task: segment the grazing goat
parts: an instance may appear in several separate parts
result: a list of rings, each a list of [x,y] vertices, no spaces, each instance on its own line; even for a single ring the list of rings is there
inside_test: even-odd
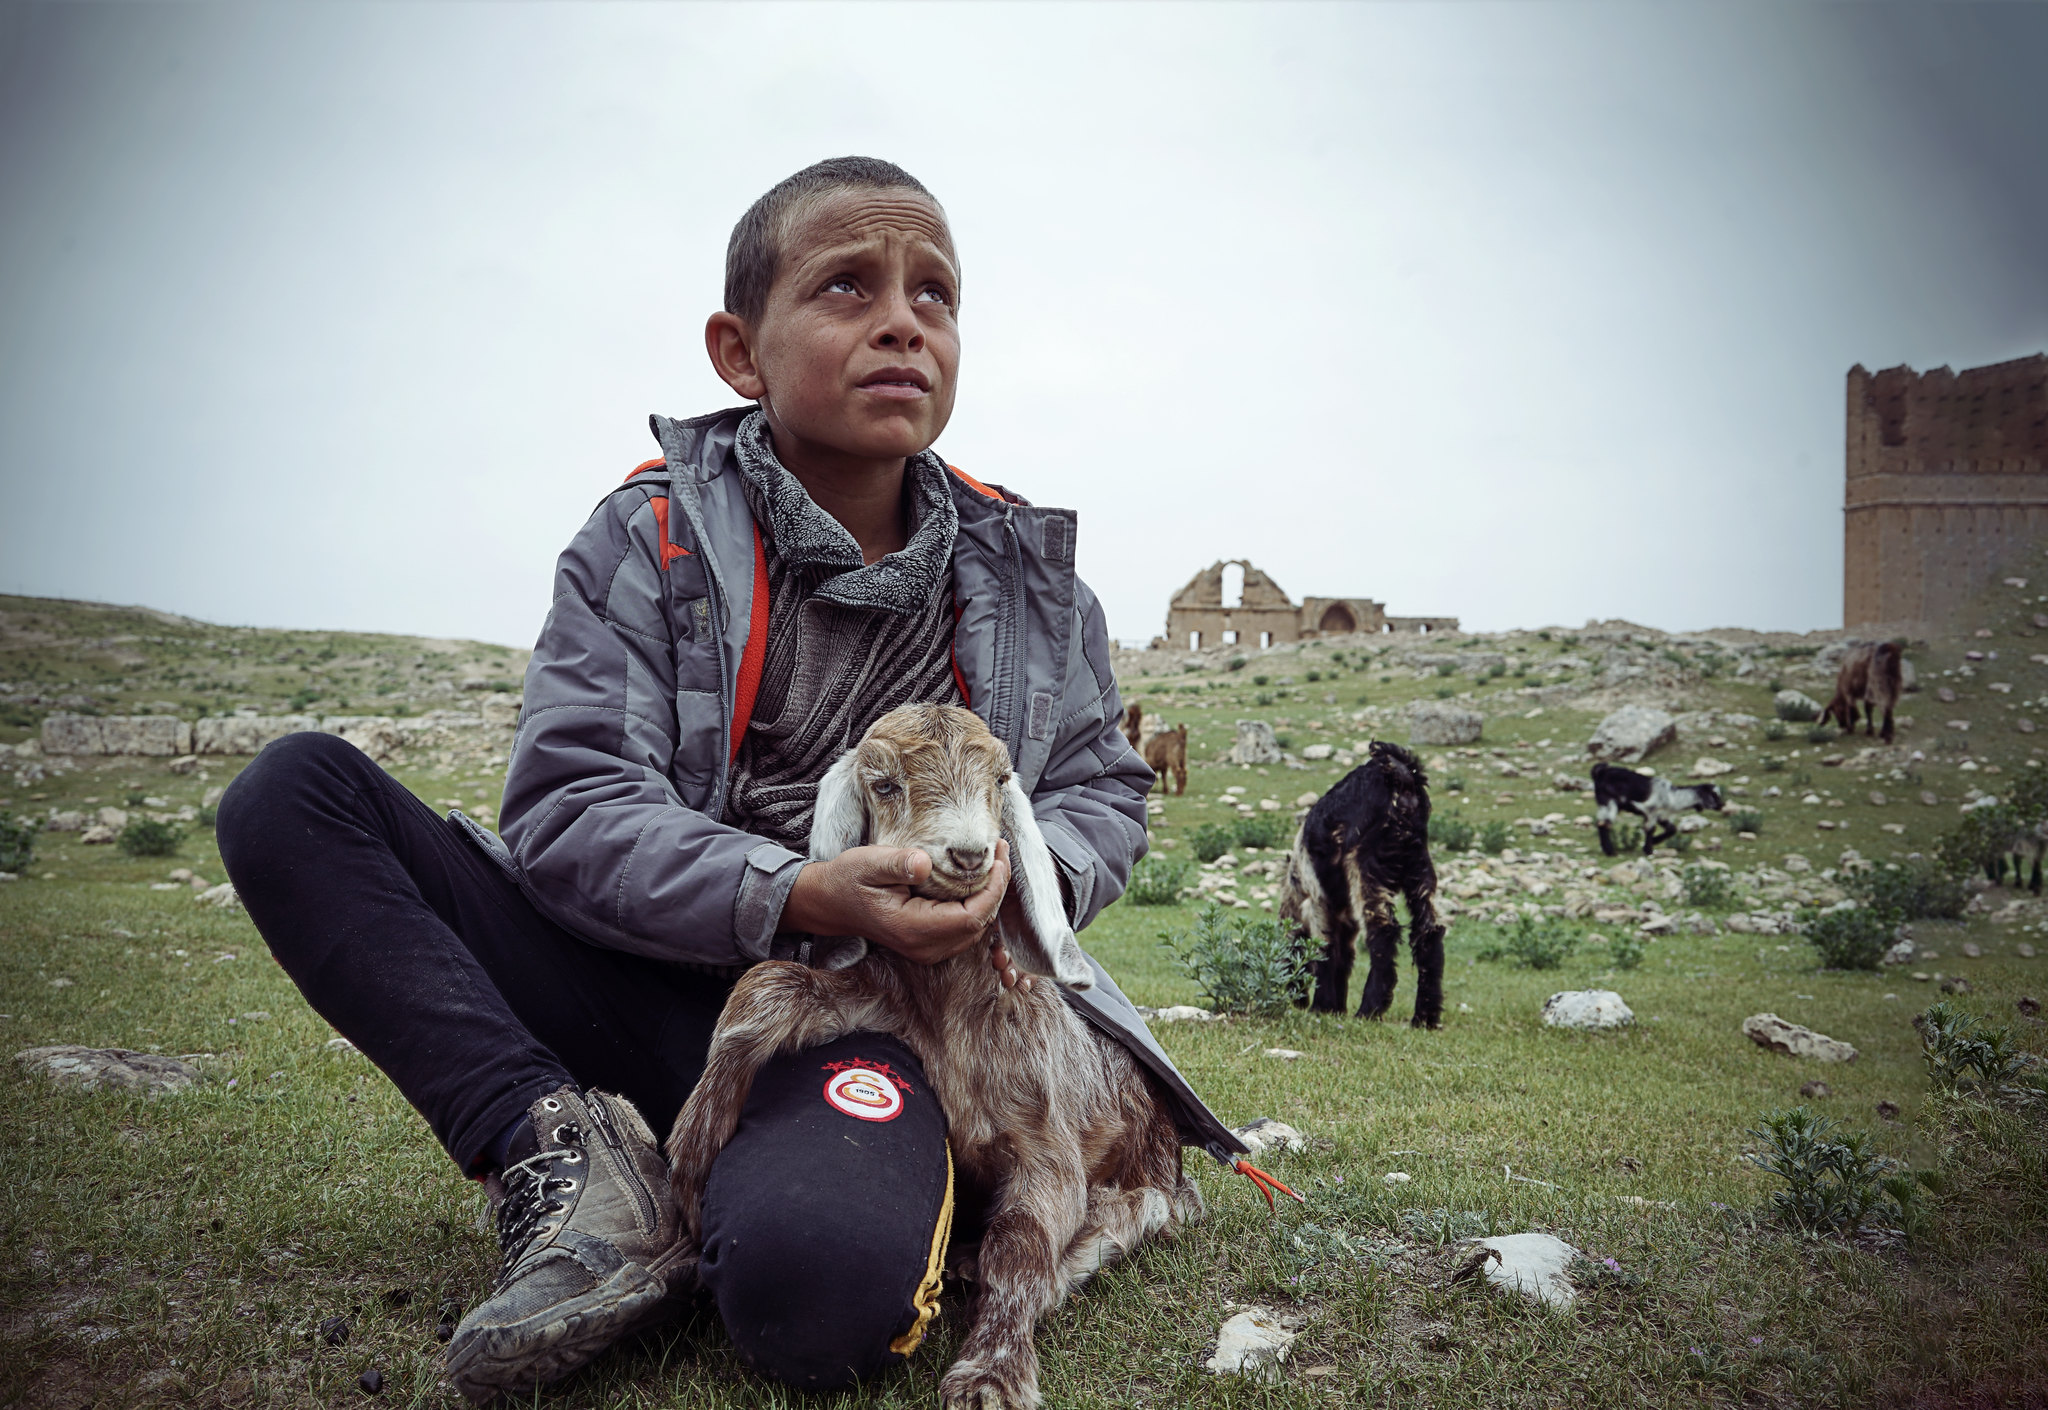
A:
[[[1101,1265],[1201,1214],[1201,1195],[1183,1171],[1177,1126],[1153,1080],[1124,1046],[1091,1028],[1048,982],[1005,989],[980,945],[930,967],[858,941],[865,951],[849,966],[828,971],[776,960],[755,965],[737,982],[715,1030],[703,1076],[677,1118],[667,1149],[687,1240],[701,1239],[701,1196],[714,1159],[731,1138],[757,1070],[771,1058],[860,1030],[893,1033],[917,1054],[945,1112],[957,1176],[991,1204],[978,1262],[979,1293],[960,1355],[939,1386],[945,1406],[1000,1410],[1038,1405],[1035,1323]],[[1001,941],[1020,968],[1081,990],[1095,981],[1066,918],[1050,854],[1003,746],[970,710],[913,704],[884,715],[821,781],[809,855],[820,860],[864,843],[923,849],[934,863],[922,893],[941,900],[965,898],[985,883],[1001,837],[1011,845],[1012,891],[1001,911]]]
[[[1169,791],[1165,786],[1170,772],[1173,786],[1170,791],[1176,794],[1184,794],[1187,774],[1186,755],[1187,726],[1183,724],[1172,729],[1162,729],[1146,738],[1143,748],[1143,756],[1147,765],[1151,767],[1160,780],[1162,793]]]
[[[1357,1013],[1360,1017],[1379,1018],[1389,1010],[1397,977],[1396,956],[1401,930],[1393,899],[1404,896],[1410,917],[1408,937],[1418,979],[1412,1026],[1436,1029],[1441,1022],[1445,927],[1435,911],[1436,876],[1428,847],[1430,806],[1425,769],[1416,755],[1396,745],[1375,740],[1368,758],[1313,804],[1294,842],[1283,879],[1279,914],[1284,921],[1296,921],[1320,947],[1311,969],[1315,987],[1308,1006],[1317,1011],[1344,1012],[1360,926],[1365,930],[1369,967]]]
[[[1894,739],[1894,708],[1902,689],[1903,668],[1900,647],[1893,642],[1858,643],[1844,655],[1838,673],[1834,696],[1822,714],[1822,721],[1835,720],[1845,733],[1854,733],[1860,706],[1867,734],[1878,735],[1877,717],[1882,716],[1881,739],[1888,744]]]
[[[1618,854],[1611,829],[1620,811],[1627,811],[1644,819],[1643,855],[1649,856],[1657,844],[1677,834],[1676,816],[1687,811],[1721,811],[1726,803],[1716,788],[1708,784],[1676,786],[1664,778],[1647,776],[1630,768],[1597,762],[1591,772],[1596,805],[1596,824],[1603,852],[1610,857]]]

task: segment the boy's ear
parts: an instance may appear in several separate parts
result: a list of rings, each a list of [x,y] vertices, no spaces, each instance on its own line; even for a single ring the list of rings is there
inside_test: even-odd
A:
[[[766,387],[755,361],[751,345],[751,329],[736,315],[722,310],[710,316],[704,329],[707,353],[717,375],[745,400],[758,401],[765,395]]]

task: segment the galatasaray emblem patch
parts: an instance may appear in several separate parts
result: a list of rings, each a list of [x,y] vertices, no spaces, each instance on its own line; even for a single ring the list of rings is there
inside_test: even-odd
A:
[[[825,1065],[830,1075],[824,1087],[824,1096],[828,1104],[844,1114],[866,1121],[883,1122],[893,1120],[903,1110],[903,1098],[908,1089],[890,1072],[887,1064],[874,1064],[834,1062]]]

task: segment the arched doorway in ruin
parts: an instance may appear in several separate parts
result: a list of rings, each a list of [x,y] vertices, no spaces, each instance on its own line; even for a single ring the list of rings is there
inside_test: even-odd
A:
[[[1358,628],[1356,617],[1348,607],[1341,603],[1335,603],[1326,608],[1319,621],[1318,630],[1324,634],[1344,634],[1356,632]]]

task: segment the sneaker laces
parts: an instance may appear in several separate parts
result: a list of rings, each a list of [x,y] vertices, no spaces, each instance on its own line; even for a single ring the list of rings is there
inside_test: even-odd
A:
[[[500,1173],[506,1193],[498,1213],[499,1239],[503,1260],[500,1277],[508,1276],[532,1241],[542,1221],[550,1215],[562,1212],[567,1206],[552,1196],[555,1191],[573,1188],[576,1181],[555,1174],[554,1164],[565,1159],[581,1161],[581,1132],[570,1122],[556,1129],[566,1143],[563,1147],[545,1150],[512,1165]]]

